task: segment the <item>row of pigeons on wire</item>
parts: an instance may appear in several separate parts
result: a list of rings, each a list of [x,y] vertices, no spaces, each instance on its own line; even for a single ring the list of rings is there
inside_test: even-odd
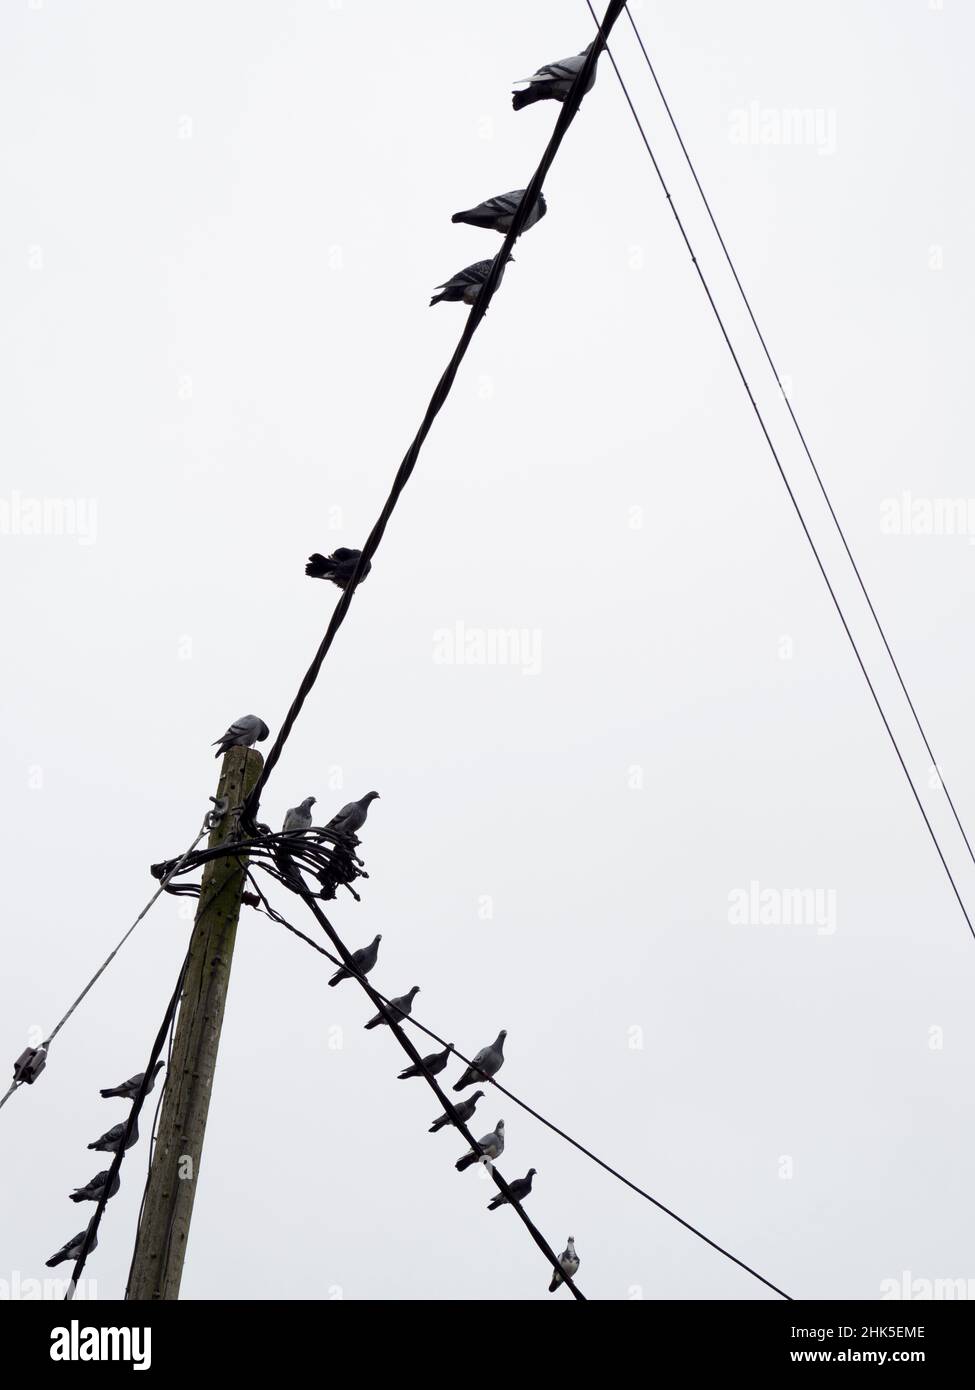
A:
[[[103,1169],[84,1185],[77,1188],[70,1194],[70,1200],[76,1203],[89,1202],[98,1203],[105,1194],[107,1200],[115,1196],[120,1187],[120,1177],[117,1172],[110,1185],[111,1169]],[[130,1149],[139,1138],[138,1122],[135,1116],[126,1141],[127,1120],[116,1124],[87,1146],[89,1150],[115,1155],[123,1144],[126,1150]],[[66,1261],[75,1262],[80,1257],[88,1232],[87,1226],[63,1245],[46,1263],[47,1267],[55,1267]],[[105,1099],[117,1098],[134,1102],[138,1096],[145,1074],[140,1072],[116,1086],[101,1089],[100,1094]],[[158,1060],[146,1088],[146,1095],[152,1090],[164,1061]],[[97,1232],[92,1232],[89,1254],[97,1247]]]

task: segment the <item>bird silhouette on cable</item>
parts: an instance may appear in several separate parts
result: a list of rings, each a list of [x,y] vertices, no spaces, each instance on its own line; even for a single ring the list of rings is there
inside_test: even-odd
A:
[[[58,1252],[45,1262],[46,1266],[52,1268],[66,1261],[76,1262],[81,1254],[88,1228],[86,1228],[62,1246]],[[97,1233],[93,1233],[88,1253],[91,1254],[97,1246]]]
[[[99,1201],[108,1184],[110,1170],[106,1169],[99,1172],[85,1185],[74,1190],[70,1195],[70,1200],[77,1203],[84,1201]],[[106,1197],[110,1198],[116,1194],[120,1186],[120,1176],[117,1172]]]
[[[137,1097],[145,1073],[139,1073],[125,1081],[116,1087],[101,1089],[99,1094],[104,1098],[119,1098],[127,1100],[133,1100]],[[146,1090],[146,1096],[152,1091],[160,1069],[165,1065],[161,1059],[156,1062]]]
[[[491,271],[494,261],[490,259],[477,262],[464,268],[441,285],[436,287],[442,292],[434,295],[430,302],[430,307],[442,301],[461,302],[471,306],[475,303]],[[505,270],[503,266],[498,281],[499,286]],[[514,257],[509,254],[506,261],[513,261]]]
[[[508,1200],[524,1201],[531,1192],[533,1178],[538,1171],[534,1168],[530,1168],[524,1178],[517,1179],[509,1184],[511,1198],[499,1191],[488,1205],[488,1211],[496,1210],[501,1206],[510,1202]]]
[[[500,1069],[504,1062],[503,1047],[507,1031],[502,1029],[494,1043],[480,1050],[453,1087],[453,1091],[459,1091],[476,1082],[491,1079]]]
[[[514,91],[512,95],[512,104],[515,112],[541,100],[555,100],[561,103],[567,99],[576,78],[581,71],[589,54],[592,44],[577,55],[545,65],[535,72],[530,78],[517,80],[513,85],[523,89]],[[584,92],[588,92],[594,84],[597,64],[595,62]]]
[[[567,1239],[567,1248],[558,1256],[559,1269],[554,1271],[549,1287],[549,1293],[554,1293],[563,1282],[566,1275],[571,1279],[575,1277],[581,1262],[576,1252],[574,1241],[574,1237],[570,1235]]]
[[[329,822],[326,828],[338,834],[345,835],[354,835],[362,828],[366,821],[370,805],[374,799],[379,799],[379,792],[371,791],[357,801],[350,802],[343,806]]]
[[[478,1090],[465,1100],[456,1102],[453,1107],[459,1122],[465,1124],[472,1118],[475,1112],[478,1100],[484,1096],[485,1092]],[[454,1123],[452,1118],[446,1111],[436,1118],[429,1128],[428,1132],[433,1134]]]
[[[395,1022],[400,1023],[411,1013],[413,1001],[416,994],[420,991],[420,987],[414,985],[407,995],[391,998],[387,1007],[389,1013],[391,1013]],[[368,1030],[379,1026],[386,1025],[391,1021],[385,1012],[380,1012],[363,1026]]]
[[[311,555],[305,568],[305,572],[308,577],[329,580],[345,591],[352,578],[361,553],[359,550],[340,547],[327,557],[317,552]],[[362,569],[358,582],[362,583],[371,570],[371,561],[367,560]]]
[[[399,1073],[398,1079],[409,1079],[429,1075],[436,1075],[443,1071],[447,1065],[452,1052],[453,1043],[447,1045],[443,1051],[430,1054],[422,1058],[420,1064],[412,1064]]]
[[[352,953],[353,964],[360,975],[367,975],[374,967],[377,962],[379,945],[382,939],[381,934],[377,934],[373,940],[368,946],[358,949]],[[336,972],[328,981],[329,986],[334,987],[344,980],[353,977],[353,972],[343,965]]]
[[[96,1140],[87,1146],[89,1150],[112,1153],[117,1152],[123,1141],[128,1122],[123,1122],[113,1126]],[[139,1138],[138,1124],[138,1116],[136,1115],[132,1122],[132,1131],[124,1148],[129,1149]]]
[[[509,230],[526,191],[522,189],[495,196],[470,209],[455,213],[451,218],[452,223],[462,223],[494,231],[506,235]],[[543,194],[539,192],[522,228],[523,233],[536,224],[547,213],[547,205]]]
[[[457,1171],[463,1172],[469,1167],[486,1159],[493,1161],[499,1157],[504,1149],[504,1121],[499,1119],[493,1131],[478,1140],[479,1153],[472,1149],[458,1160],[455,1165]]]
[[[255,715],[245,715],[233,723],[221,737],[210,746],[220,745],[215,757],[219,758],[234,746],[251,747],[257,742],[264,741],[269,735],[269,729],[265,722]]]

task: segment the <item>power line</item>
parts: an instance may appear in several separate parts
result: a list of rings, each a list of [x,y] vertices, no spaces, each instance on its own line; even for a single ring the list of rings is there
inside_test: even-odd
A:
[[[975,929],[938,839],[868,672],[864,661],[777,451],[708,283],[695,254],[694,249],[613,54],[607,45],[606,50],[638,130],[731,356],[801,526],[887,733],[971,935],[975,940]],[[595,20],[595,14],[590,0],[586,0],[587,7]]]
[[[315,683],[335,637],[349,609],[357,585],[377,549],[400,496],[415,468],[421,449],[436,418],[445,403],[473,337],[492,300],[512,248],[521,233],[563,139],[578,110],[602,48],[625,5],[625,0],[611,0],[601,25],[596,17],[597,37],[562,107],[544,154],[521,199],[501,247],[469,313],[460,340],[435,389],[418,430],[397,471],[389,496],[365,543],[353,573],[335,607],[324,636],[268,754],[260,778],[246,802],[245,818],[252,821],[257,813],[262,792],[276,764],[307,697]]]
[[[490,1081],[498,1091],[527,1113],[628,1187],[783,1298],[792,1302],[791,1296],[753,1268],[619,1171],[498,1082],[496,1075]],[[370,985],[351,962],[351,958],[339,959],[298,929],[272,907],[254,879],[249,875],[257,894],[263,902],[265,914],[294,934],[335,965],[344,965],[376,1002],[389,1007],[391,1001]],[[411,1014],[406,1021],[443,1048],[447,1048],[465,1065],[473,1065],[471,1060]],[[451,1113],[450,1105],[444,1108]]]

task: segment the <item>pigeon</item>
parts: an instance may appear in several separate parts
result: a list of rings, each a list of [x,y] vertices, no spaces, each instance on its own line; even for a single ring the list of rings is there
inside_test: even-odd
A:
[[[503,1046],[507,1031],[502,1029],[494,1043],[480,1050],[453,1087],[453,1091],[460,1091],[469,1085],[481,1080],[490,1080],[503,1065]]]
[[[47,1267],[54,1267],[66,1261],[75,1262],[80,1256],[87,1232],[87,1227],[62,1246],[57,1253],[45,1262]],[[89,1255],[97,1246],[97,1231],[93,1234],[89,1250]]]
[[[311,806],[315,804],[316,798],[311,796],[304,799],[299,806],[289,809],[284,819],[282,829],[285,834],[301,835],[311,827],[312,823]]]
[[[100,1171],[87,1185],[74,1190],[70,1195],[70,1199],[77,1203],[87,1200],[96,1202],[100,1200],[108,1182],[110,1169]],[[116,1174],[114,1181],[107,1194],[110,1199],[120,1188],[120,1175]]]
[[[526,89],[512,93],[512,104],[515,111],[541,100],[549,99],[564,102],[568,96],[575,80],[585,63],[591,49],[591,45],[576,55],[541,67],[531,78],[518,80],[515,85]],[[594,84],[596,67],[594,63],[585,91],[589,91]]]
[[[455,213],[451,219],[452,223],[463,223],[495,231],[504,235],[510,230],[514,216],[526,191],[522,189],[495,196],[468,210]],[[548,212],[544,194],[539,193],[522,229],[524,233],[537,223]]]
[[[137,1096],[145,1073],[139,1073],[125,1081],[116,1087],[101,1089],[100,1094],[103,1098],[109,1098],[116,1097],[128,1100],[134,1100]],[[159,1071],[164,1065],[163,1060],[158,1060],[155,1066],[146,1091],[147,1096],[152,1090]]]
[[[218,758],[234,746],[251,747],[257,742],[265,740],[269,735],[269,727],[256,715],[246,715],[234,722],[220,739],[214,741],[214,745],[219,745],[217,754],[214,756]]]
[[[414,985],[407,995],[392,998],[389,1002],[388,1009],[392,1013],[394,1021],[400,1022],[411,1013],[414,996],[419,992],[420,987]],[[381,1012],[364,1025],[367,1030],[382,1025],[388,1024],[389,1020],[386,1013]]]
[[[469,1167],[478,1162],[484,1157],[491,1160],[497,1159],[504,1150],[504,1120],[499,1120],[494,1130],[478,1140],[478,1146],[482,1152],[480,1154],[472,1150],[460,1158],[455,1165],[457,1171],[464,1171]]]
[[[570,1235],[567,1239],[567,1247],[558,1257],[559,1268],[554,1271],[549,1287],[549,1293],[555,1292],[563,1280],[564,1275],[574,1278],[580,1266],[580,1260],[575,1250],[574,1237]]]
[[[425,1075],[436,1075],[443,1071],[447,1065],[453,1049],[453,1044],[449,1043],[442,1052],[430,1054],[422,1059],[420,1064],[414,1064],[406,1068],[399,1074],[398,1079],[408,1079]]]
[[[442,292],[431,297],[430,307],[442,301],[450,301],[463,302],[468,305],[474,304],[491,271],[494,261],[489,259],[477,262],[458,272],[446,282],[436,288]],[[507,261],[513,261],[514,257],[509,254]]]
[[[340,834],[355,834],[365,823],[372,800],[379,798],[379,793],[375,791],[370,791],[358,801],[354,801],[344,805],[329,822],[327,828]]]
[[[352,577],[361,553],[359,550],[340,547],[327,557],[316,552],[311,555],[304,571],[310,577],[330,580],[344,591]],[[366,578],[371,569],[371,561],[366,561],[359,578],[360,583]]]
[[[465,1124],[472,1118],[476,1109],[477,1102],[485,1093],[479,1089],[467,1099],[456,1103],[454,1107],[458,1120]],[[435,1133],[453,1123],[452,1117],[444,1111],[431,1125],[428,1132]]]
[[[362,975],[367,975],[374,967],[377,961],[379,944],[382,939],[381,934],[377,934],[369,946],[360,948],[353,952],[352,959],[357,971]],[[348,968],[343,966],[328,981],[329,986],[333,987],[347,978],[352,978],[353,974]]]
[[[531,1193],[533,1177],[538,1171],[532,1167],[524,1178],[518,1179],[509,1184],[511,1197],[519,1202],[523,1201]],[[499,1191],[488,1205],[488,1210],[492,1211],[509,1202],[509,1198]]]
[[[127,1126],[127,1121],[114,1125],[98,1139],[87,1146],[89,1150],[112,1153],[117,1152],[123,1140]],[[129,1148],[139,1139],[137,1115],[133,1122],[131,1134],[125,1148]]]

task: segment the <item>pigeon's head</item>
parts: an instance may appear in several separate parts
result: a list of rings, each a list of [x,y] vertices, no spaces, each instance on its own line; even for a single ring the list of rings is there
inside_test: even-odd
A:
[[[382,934],[377,934],[374,940],[374,944],[378,944],[382,939]]]
[[[495,1132],[499,1134],[503,1134],[504,1130],[504,1120],[499,1120],[496,1125]]]
[[[507,1030],[502,1029],[499,1033],[495,1046],[499,1049],[502,1048],[507,1035]]]
[[[478,1090],[471,1094],[470,1100],[472,1104],[480,1098],[484,1096],[485,1092],[482,1090]]]
[[[538,1170],[534,1168],[529,1168],[527,1176],[529,1179],[536,1175]]]
[[[420,991],[420,986],[413,986],[408,994],[411,999]]]
[[[153,1076],[155,1076],[158,1072],[165,1064],[163,1059],[159,1059],[155,1064],[153,1070]]]
[[[574,1246],[574,1236],[570,1235],[567,1238],[567,1246]]]
[[[269,736],[270,731],[268,726],[261,720],[259,721],[260,727],[260,731],[257,736],[257,741],[265,741]]]
[[[368,804],[376,799],[380,799],[380,794],[376,791],[369,791],[362,799],[362,803]]]
[[[314,796],[310,796],[305,798],[301,805],[306,811],[310,811],[310,808],[316,803],[316,799]]]

